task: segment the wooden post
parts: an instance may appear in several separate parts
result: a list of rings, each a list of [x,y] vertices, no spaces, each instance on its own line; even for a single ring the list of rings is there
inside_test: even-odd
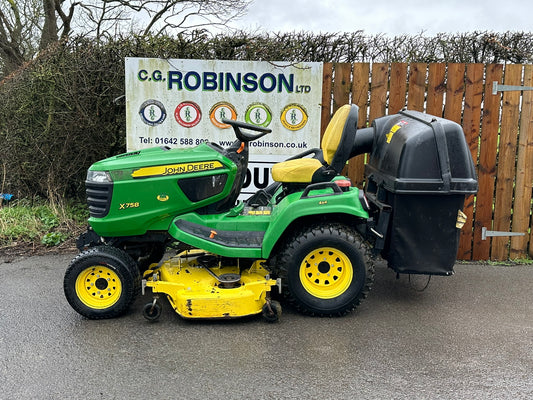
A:
[[[443,100],[446,87],[445,81],[446,69],[446,65],[443,63],[431,63],[428,68],[428,87],[426,113],[440,117],[443,117]]]
[[[448,66],[448,77],[446,85],[446,100],[444,110],[444,118],[451,120],[461,125],[462,113],[462,105],[465,88],[465,64],[451,63]]]
[[[320,137],[321,139],[330,120],[332,115],[331,110],[332,95],[333,63],[324,63],[323,68],[323,81],[321,111],[321,129]]]
[[[500,64],[492,64],[487,66],[486,71],[486,77],[484,95],[484,105],[482,113],[482,123],[480,151],[478,175],[479,187],[476,204],[476,214],[474,227],[473,260],[488,260],[490,255],[490,237],[483,241],[481,235],[483,226],[491,230],[492,226],[492,219],[494,188],[494,183],[496,172],[496,162],[500,107],[501,94],[492,95],[492,82],[496,81],[501,84],[503,65]]]
[[[511,237],[510,259],[524,258],[528,255],[533,258],[533,217],[530,216],[532,206],[531,202],[533,183],[533,91],[524,91],[522,97],[521,113],[518,142],[516,181],[513,209],[513,216],[512,223],[513,231],[526,233],[525,236]],[[524,68],[524,86],[533,86],[533,65],[526,65]],[[528,227],[531,227],[531,234],[527,235]],[[528,240],[529,242],[529,252],[528,249]]]
[[[463,131],[473,159],[474,165],[477,165],[478,159],[479,138],[481,121],[481,107],[483,91],[483,82],[484,64],[468,64],[466,70],[464,107],[463,118]],[[475,195],[470,195],[466,197],[463,211],[467,216],[467,221],[461,230],[458,254],[458,259],[463,260],[472,260],[472,252],[473,227]]]
[[[424,104],[426,88],[426,78],[427,64],[423,63],[411,63],[409,66],[409,80],[408,93],[407,108],[410,110],[420,111],[424,111]]]
[[[391,63],[390,80],[390,86],[388,114],[390,115],[398,113],[401,110],[406,107],[407,74],[407,63]]]
[[[371,86],[370,99],[369,122],[370,124],[375,119],[385,115],[386,112],[388,81],[388,63],[375,63],[372,65]]]
[[[494,215],[494,230],[499,231],[507,232],[511,231],[511,212],[513,208],[513,198],[517,144],[519,115],[520,91],[504,91],[503,96],[501,123],[499,143],[497,173]],[[496,237],[492,238],[491,260],[504,260],[509,258],[509,237]],[[513,85],[520,86],[522,82],[522,65],[516,65],[508,64],[505,69],[504,83],[507,85]],[[516,199],[517,203],[522,199]]]
[[[368,98],[369,92],[369,87],[370,63],[357,63],[353,65],[352,92],[352,104],[356,104],[359,108],[358,128],[362,128],[366,127],[367,123]],[[352,181],[353,185],[362,188],[364,180],[364,171],[365,155],[361,154],[348,161],[348,176]]]

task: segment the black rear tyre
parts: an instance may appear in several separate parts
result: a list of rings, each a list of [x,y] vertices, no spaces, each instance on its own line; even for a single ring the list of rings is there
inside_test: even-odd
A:
[[[342,316],[353,310],[367,295],[373,282],[374,272],[373,261],[367,247],[357,233],[349,227],[335,223],[329,223],[318,226],[311,226],[296,233],[281,250],[276,257],[277,263],[275,267],[281,277],[284,295],[300,312],[311,315],[324,316]]]
[[[71,263],[65,274],[64,281],[64,292],[67,300],[74,310],[80,314],[90,319],[100,319],[117,317],[125,312],[133,302],[135,298],[140,291],[141,279],[137,264],[125,251],[109,246],[98,246],[80,253]]]

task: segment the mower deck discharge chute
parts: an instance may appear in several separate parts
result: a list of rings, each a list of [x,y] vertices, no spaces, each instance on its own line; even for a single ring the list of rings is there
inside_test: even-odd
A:
[[[236,141],[226,149],[210,142],[191,148],[174,149],[159,147],[126,153],[93,164],[89,169],[86,184],[90,214],[89,229],[78,240],[79,255],[71,263],[65,274],[64,287],[67,300],[78,313],[93,319],[114,317],[125,312],[139,293],[147,287],[151,289],[155,299],[144,307],[143,313],[148,320],[158,319],[161,311],[160,294],[164,295],[178,314],[185,318],[229,318],[260,314],[268,321],[276,321],[281,313],[281,304],[270,299],[272,291],[279,292],[302,313],[325,316],[343,315],[354,309],[370,290],[374,276],[373,259],[380,254],[397,273],[451,274],[456,255],[460,228],[464,222],[463,205],[465,196],[478,190],[473,163],[460,126],[448,120],[410,111],[376,119],[371,127],[357,130],[358,107],[346,104],[335,113],[326,130],[319,149],[313,149],[273,166],[272,173],[275,183],[242,202],[237,201],[246,176],[250,142],[270,133],[269,129],[237,121],[226,120],[234,129]],[[352,186],[341,173],[350,157],[370,152],[365,172],[367,179],[365,191]],[[161,261],[168,245],[178,249],[175,257]]]

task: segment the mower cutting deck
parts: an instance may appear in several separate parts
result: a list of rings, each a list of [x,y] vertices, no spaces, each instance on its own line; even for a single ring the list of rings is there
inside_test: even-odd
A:
[[[265,260],[257,260],[248,268],[241,270],[240,265],[230,265],[232,260],[223,258],[197,250],[183,252],[174,257],[167,260],[159,267],[152,270],[147,270],[144,275],[143,287],[149,287],[154,294],[161,293],[166,295],[171,305],[178,314],[185,318],[233,318],[253,315],[261,313],[267,321],[272,322],[278,320],[281,313],[281,308],[278,302],[270,300],[271,287],[277,284],[276,280],[270,279],[269,273],[262,265]],[[144,315],[148,320],[153,320],[159,317],[161,309],[155,297],[155,301],[147,304],[144,309]]]

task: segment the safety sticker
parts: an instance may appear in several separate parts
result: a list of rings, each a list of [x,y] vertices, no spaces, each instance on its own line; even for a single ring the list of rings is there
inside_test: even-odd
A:
[[[386,142],[389,143],[390,143],[394,134],[404,126],[408,124],[408,122],[401,120],[401,121],[394,125],[390,130],[388,134],[386,134]]]

